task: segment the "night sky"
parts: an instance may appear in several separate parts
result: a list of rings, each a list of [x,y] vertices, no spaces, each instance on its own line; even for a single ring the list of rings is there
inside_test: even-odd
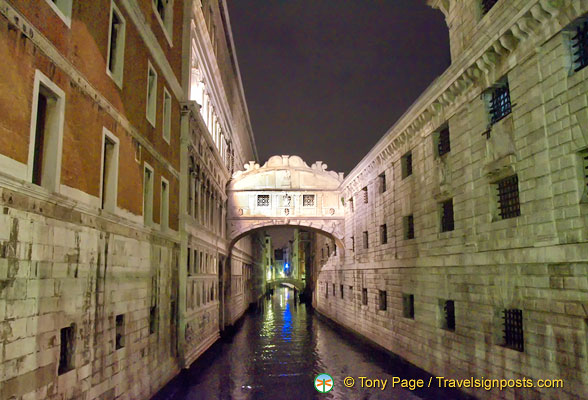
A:
[[[309,165],[318,160],[326,162],[331,170],[348,173],[365,155],[436,77],[449,66],[448,32],[442,13],[427,6],[425,0],[227,0],[237,55],[259,156],[262,163],[275,154],[295,154],[301,156]]]

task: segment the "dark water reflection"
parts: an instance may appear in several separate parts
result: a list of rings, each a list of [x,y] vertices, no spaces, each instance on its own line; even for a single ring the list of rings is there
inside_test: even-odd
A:
[[[436,389],[423,389],[415,392],[391,386],[393,376],[404,378],[421,378],[428,382],[429,376],[409,365],[369,346],[350,336],[337,332],[333,326],[316,317],[310,310],[294,301],[293,292],[285,287],[276,291],[272,299],[266,301],[262,309],[247,316],[235,335],[229,341],[219,342],[191,367],[171,382],[157,395],[155,399],[365,399],[458,399],[460,394]],[[321,373],[327,373],[333,377],[335,386],[331,392],[324,394],[318,393],[313,386],[314,378]],[[384,391],[359,387],[358,376],[388,380],[388,384]],[[343,379],[348,376],[356,377],[356,387],[348,388],[343,385]]]

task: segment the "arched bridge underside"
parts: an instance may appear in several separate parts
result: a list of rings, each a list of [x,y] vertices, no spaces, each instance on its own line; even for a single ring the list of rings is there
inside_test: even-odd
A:
[[[231,243],[235,242],[252,231],[272,226],[289,226],[321,231],[333,237],[343,249],[344,223],[344,204],[339,190],[344,174],[326,170],[326,165],[319,161],[309,167],[299,156],[272,156],[262,167],[252,161],[245,165],[245,171],[236,172],[229,183],[227,191],[228,199],[228,226]]]

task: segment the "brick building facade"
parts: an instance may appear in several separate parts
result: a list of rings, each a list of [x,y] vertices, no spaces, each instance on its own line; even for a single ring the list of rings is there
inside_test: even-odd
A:
[[[235,165],[257,158],[233,47],[226,5],[222,1],[142,0],[1,0],[0,5],[0,76],[0,239],[0,398],[148,398],[217,339],[219,330],[234,322],[246,309],[243,278],[252,262],[253,251],[250,238],[239,243],[230,262],[224,227],[224,187]],[[194,69],[200,66],[202,72],[196,79]]]

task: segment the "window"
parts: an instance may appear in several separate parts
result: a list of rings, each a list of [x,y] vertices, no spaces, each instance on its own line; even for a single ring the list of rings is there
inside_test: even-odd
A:
[[[351,236],[351,248],[354,253],[355,251],[355,240],[354,236]]]
[[[439,303],[441,310],[440,310],[443,317],[441,325],[442,329],[451,331],[455,331],[455,315],[454,300],[440,300]]]
[[[571,40],[572,52],[572,59],[574,71],[578,71],[582,69],[588,65],[588,21],[584,21],[584,22],[578,25],[575,30]]]
[[[386,192],[387,189],[386,184],[386,175],[385,173],[381,173],[378,178],[379,178],[380,189],[380,193],[382,193]]]
[[[335,283],[332,283],[332,292],[334,296],[336,295],[335,288]]]
[[[69,28],[71,24],[72,4],[72,0],[46,0],[47,2],[56,13],[63,21]]]
[[[362,189],[363,193],[363,199],[365,204],[367,204],[369,199],[368,198],[368,188],[367,186]]]
[[[503,329],[504,335],[503,337],[504,341],[503,346],[522,352],[524,351],[523,319],[522,314],[522,310],[518,309],[505,309],[503,312]]]
[[[497,87],[492,90],[490,100],[490,105],[489,109],[491,121],[490,122],[490,126],[495,124],[507,116],[511,113],[511,105],[510,94],[509,89],[508,82],[506,80]]]
[[[74,367],[75,335],[75,324],[72,324],[68,327],[62,328],[60,331],[60,354],[58,370],[58,374],[61,375],[67,372],[72,370]]]
[[[405,318],[414,319],[414,295],[410,294],[403,294],[403,317]]]
[[[368,231],[364,231],[363,234],[363,245],[364,249],[367,249],[369,246],[369,240]]]
[[[354,212],[354,203],[353,198],[352,196],[349,200],[350,211],[353,212]]]
[[[166,231],[169,226],[169,183],[166,179],[162,177],[161,180],[161,196],[160,219],[160,226],[162,231]]]
[[[412,152],[408,151],[403,157],[402,155],[401,161],[402,179],[404,179],[409,176],[412,175]]]
[[[152,4],[156,14],[158,20],[162,26],[166,38],[171,45],[172,40],[171,39],[173,23],[173,0],[153,0]]]
[[[150,305],[149,324],[149,333],[152,334],[157,331],[158,313],[157,314],[158,306],[158,282],[157,275],[152,276],[151,287]]]
[[[413,215],[408,215],[403,218],[404,232],[404,238],[408,240],[409,239],[414,239],[415,237],[414,224],[414,219]]]
[[[362,304],[364,305],[368,305],[368,293],[367,288],[362,288]]]
[[[257,206],[260,207],[269,207],[270,205],[270,195],[258,195],[257,198]]]
[[[341,299],[344,299],[344,285],[341,284],[340,287],[340,295]]]
[[[50,191],[56,192],[59,190],[61,167],[62,144],[65,106],[65,95],[63,91],[41,72],[37,70],[35,74],[30,135],[28,163],[28,176],[32,183],[41,186]]]
[[[303,206],[306,207],[311,207],[315,205],[315,195],[303,195]]]
[[[387,242],[387,225],[385,224],[381,225],[380,226],[380,238],[381,244],[386,244]]]
[[[440,157],[450,152],[451,148],[450,141],[450,135],[449,128],[446,126],[434,134],[434,138],[436,154],[437,157]]]
[[[441,224],[441,232],[446,232],[454,230],[454,220],[453,203],[452,199],[448,199],[450,200],[445,201],[440,204]]]
[[[497,0],[482,0],[482,10],[484,14],[485,14],[490,11],[490,9],[499,1]]]
[[[109,44],[107,56],[107,73],[115,82],[120,87],[122,87],[123,72],[124,66],[124,52],[125,40],[126,22],[120,11],[113,1],[111,3],[110,23],[109,40]]]
[[[329,293],[328,288],[328,284],[329,283],[325,282],[325,297],[328,298],[328,291]]]
[[[157,83],[157,74],[155,70],[152,66],[150,62],[148,62],[147,93],[146,116],[147,119],[154,128],[156,124]]]
[[[387,310],[387,292],[382,290],[379,290],[379,310]]]
[[[499,214],[502,219],[506,219],[521,216],[519,199],[518,178],[517,174],[496,182],[496,186],[498,191],[498,196]]]
[[[144,225],[148,226],[152,224],[153,220],[153,169],[149,165],[145,163],[144,169],[143,192],[143,209]]]
[[[162,135],[164,139],[168,144],[170,143],[171,127],[171,111],[172,101],[171,96],[164,86],[163,107],[163,122]]]
[[[115,211],[117,198],[118,170],[118,164],[119,142],[117,138],[104,128],[103,133],[102,163],[101,184],[101,208],[113,212]]]
[[[125,319],[124,314],[120,314],[116,316],[116,327],[115,346],[116,350],[123,348],[125,345],[125,336],[124,331]]]
[[[581,197],[584,202],[588,201],[588,149],[584,149],[584,150],[580,152],[580,166],[582,170],[581,173],[581,180],[583,183],[583,189],[581,193]]]

